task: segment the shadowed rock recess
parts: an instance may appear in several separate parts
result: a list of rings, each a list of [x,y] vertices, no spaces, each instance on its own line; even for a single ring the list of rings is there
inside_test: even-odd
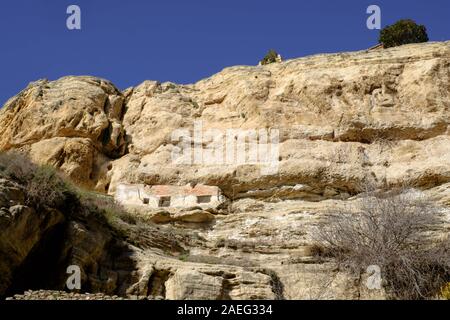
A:
[[[386,298],[383,290],[367,290],[363,278],[338,269],[332,261],[315,257],[311,230],[322,224],[328,210],[352,203],[368,184],[388,189],[406,185],[417,189],[441,206],[449,221],[450,189],[450,41],[409,45],[383,50],[318,55],[261,66],[239,66],[227,68],[215,75],[190,85],[149,81],[121,92],[109,81],[93,77],[65,77],[55,81],[41,80],[34,82],[6,103],[0,111],[0,151],[21,151],[37,164],[54,166],[78,185],[95,193],[112,196],[119,184],[172,185],[202,184],[219,187],[228,201],[217,209],[188,208],[128,209],[128,222],[120,221],[120,232],[99,217],[77,212],[77,208],[34,208],[26,205],[23,187],[10,179],[0,179],[0,296],[8,296],[29,290],[64,290],[67,265],[79,265],[82,270],[82,292],[99,293],[109,296],[179,299],[357,299]],[[279,166],[276,172],[261,176],[259,164],[176,164],[170,157],[177,145],[170,136],[177,129],[193,130],[194,122],[200,120],[204,129],[279,129]],[[449,224],[443,224],[436,234],[448,234]]]

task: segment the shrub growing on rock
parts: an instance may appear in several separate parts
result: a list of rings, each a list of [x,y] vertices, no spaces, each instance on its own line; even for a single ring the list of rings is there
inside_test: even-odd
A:
[[[77,219],[82,216],[85,219],[92,219],[104,226],[110,227],[120,237],[125,238],[128,228],[132,225],[138,224],[138,219],[132,214],[126,211],[123,207],[116,203],[112,197],[106,195],[76,187],[65,177],[54,168],[50,166],[40,166],[32,163],[26,155],[16,152],[0,152],[0,179],[4,179],[11,180],[17,183],[23,191],[25,198],[25,205],[40,210],[58,210],[71,219]],[[145,226],[148,222],[139,223]]]
[[[424,25],[420,25],[416,24],[413,20],[405,19],[407,20],[400,20],[394,24],[390,26],[388,26],[381,30],[379,40],[379,42],[383,44],[385,48],[393,47],[413,43],[418,43],[427,42],[429,39]]]
[[[67,182],[58,174],[54,168],[47,166],[39,166],[33,173],[26,185],[26,195],[28,204],[39,208],[45,207],[58,208],[62,208],[69,199],[76,197],[74,193]]]
[[[371,264],[380,267],[385,288],[389,297],[395,299],[421,299],[437,297],[450,279],[450,250],[449,239],[439,239],[430,232],[442,222],[442,217],[439,209],[414,192],[404,191],[395,195],[368,193],[366,197],[359,200],[358,204],[331,212],[323,227],[317,229],[314,235],[318,244],[323,247],[321,253],[335,259],[340,267],[357,275],[363,273]]]
[[[278,57],[278,53],[274,50],[271,49],[261,61],[260,60],[261,65],[266,65],[272,63],[277,62]]]
[[[0,177],[13,179],[19,182],[24,183],[29,180],[35,170],[36,170],[37,166],[30,161],[26,156],[20,153],[9,151],[11,152],[0,153]]]
[[[5,153],[0,153],[0,177],[13,180],[20,183],[24,189],[26,197],[26,204],[37,209],[48,208],[61,209],[76,200],[77,196],[73,186],[56,171],[53,167],[47,166],[39,166],[33,163],[23,154],[16,152],[7,152]]]

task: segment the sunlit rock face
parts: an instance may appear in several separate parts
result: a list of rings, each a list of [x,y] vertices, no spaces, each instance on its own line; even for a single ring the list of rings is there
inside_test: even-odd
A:
[[[241,66],[228,68],[209,78],[190,85],[180,85],[147,81],[124,92],[126,109],[123,125],[127,135],[129,154],[112,163],[110,193],[114,192],[116,184],[131,178],[146,184],[185,184],[193,181],[220,187],[227,196],[243,197],[250,196],[267,197],[276,193],[284,197],[318,200],[355,194],[368,179],[377,183],[393,186],[406,182],[422,187],[431,187],[449,181],[448,166],[450,159],[447,127],[450,103],[450,42],[401,46],[385,50],[319,55],[256,67]],[[228,162],[180,164],[173,160],[173,153],[180,144],[172,138],[175,130],[186,129],[195,144],[195,126],[200,120],[203,134],[214,128],[216,135],[225,134],[229,129],[252,130],[279,130],[279,154],[276,172],[261,175],[260,165]],[[206,149],[209,141],[203,141]]]
[[[240,66],[228,68],[211,77],[189,85],[148,81],[121,92],[108,81],[91,77],[67,77],[54,81],[42,80],[31,84],[22,92],[8,101],[0,112],[0,149],[25,151],[36,162],[57,167],[80,185],[111,195],[115,194],[119,185],[168,186],[204,185],[218,187],[226,199],[226,206],[213,210],[197,207],[172,210],[158,207],[133,212],[146,218],[153,231],[146,233],[140,229],[127,235],[137,240],[127,247],[127,281],[120,282],[125,271],[108,268],[108,283],[100,281],[94,288],[107,293],[160,296],[169,299],[354,299],[385,298],[384,291],[368,291],[363,279],[337,270],[332,263],[317,260],[314,256],[313,230],[325,223],[329,211],[358,201],[357,196],[369,185],[387,189],[404,185],[412,186],[446,209],[450,202],[450,141],[448,127],[450,116],[450,42],[409,45],[383,50],[318,55],[259,66]],[[253,161],[227,161],[225,149],[223,158],[205,162],[205,153],[226,140],[213,139],[227,134],[228,130],[264,132],[269,136],[276,133],[276,170],[261,170],[265,164]],[[104,238],[83,225],[73,224],[72,229],[82,235],[71,238],[82,252],[86,251],[86,243],[96,243],[91,239]],[[177,161],[174,157],[186,141],[192,146],[191,163]],[[8,207],[8,211],[20,212],[24,219],[30,216],[31,209]],[[88,262],[100,268],[105,262],[96,256]],[[448,224],[434,233],[449,233]],[[201,160],[195,158],[195,150],[201,150]],[[239,148],[243,142],[237,139],[233,147]],[[8,230],[16,230],[12,224]]]
[[[124,132],[122,124],[123,110],[123,95],[108,81],[92,77],[65,77],[55,81],[40,80],[32,83],[18,95],[10,99],[1,110],[0,119],[0,126],[2,130],[0,141],[0,150],[20,149],[27,152],[36,163],[48,164],[59,168],[75,181],[84,186],[105,192],[106,183],[102,180],[107,172],[107,168],[111,158],[115,158],[124,154],[125,150]]]

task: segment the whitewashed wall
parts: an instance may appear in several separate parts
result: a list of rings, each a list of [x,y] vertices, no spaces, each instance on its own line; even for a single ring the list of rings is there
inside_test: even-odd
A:
[[[159,208],[160,197],[146,192],[145,186],[142,184],[130,185],[132,184],[119,184],[116,189],[115,196],[116,201],[125,206],[143,206],[153,208]],[[211,200],[207,203],[198,204],[198,199],[196,195],[174,195],[170,196],[170,207],[186,207],[199,206],[203,208],[207,208],[216,207],[225,200],[222,195],[216,194],[218,195],[211,195]],[[148,204],[144,204],[144,199],[148,199]]]

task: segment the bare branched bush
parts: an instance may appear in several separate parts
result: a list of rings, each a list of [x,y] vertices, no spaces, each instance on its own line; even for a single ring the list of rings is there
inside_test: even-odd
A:
[[[117,220],[119,219],[129,224],[137,224],[137,220],[136,216],[130,213],[121,205],[115,201],[112,197],[94,192],[90,192],[85,190],[79,190],[80,200],[82,207],[94,214],[99,214],[105,217],[111,225],[117,224]]]
[[[10,151],[4,153],[0,153],[0,176],[6,178],[10,178],[23,183],[27,181],[35,170],[36,170],[37,166],[30,161],[26,156],[18,152]]]
[[[348,206],[343,209],[337,209],[330,213],[323,227],[317,229],[314,236],[318,245],[322,246],[321,254],[325,254],[336,259],[340,267],[359,274],[371,265],[376,265],[381,268],[385,289],[392,299],[422,299],[435,297],[450,279],[450,250],[448,238],[444,239],[438,237],[435,231],[443,221],[443,216],[441,210],[433,205],[417,192],[410,190],[403,190],[396,193],[381,193],[369,192],[352,206]]]
[[[102,194],[82,189],[72,184],[69,179],[65,177],[53,167],[36,165],[25,155],[17,152],[8,152],[4,153],[0,153],[0,178],[11,179],[20,185],[24,192],[26,205],[38,209],[58,209],[67,216],[74,214],[78,216],[90,217],[94,216],[120,232],[122,228],[123,223],[133,224],[137,224],[137,218],[132,214],[126,211],[123,207],[116,203],[112,197]]]
[[[26,184],[26,188],[27,204],[34,206],[37,208],[49,207],[54,208],[61,208],[67,203],[65,202],[75,197],[74,193],[71,188],[70,184],[65,181],[57,172],[54,168],[47,166],[38,166]]]
[[[4,153],[0,153],[0,176],[13,180],[21,184],[24,189],[26,197],[26,204],[35,207],[39,209],[44,207],[61,208],[76,197],[70,184],[53,168],[49,166],[39,166],[31,162],[27,156],[17,152],[8,152]]]

